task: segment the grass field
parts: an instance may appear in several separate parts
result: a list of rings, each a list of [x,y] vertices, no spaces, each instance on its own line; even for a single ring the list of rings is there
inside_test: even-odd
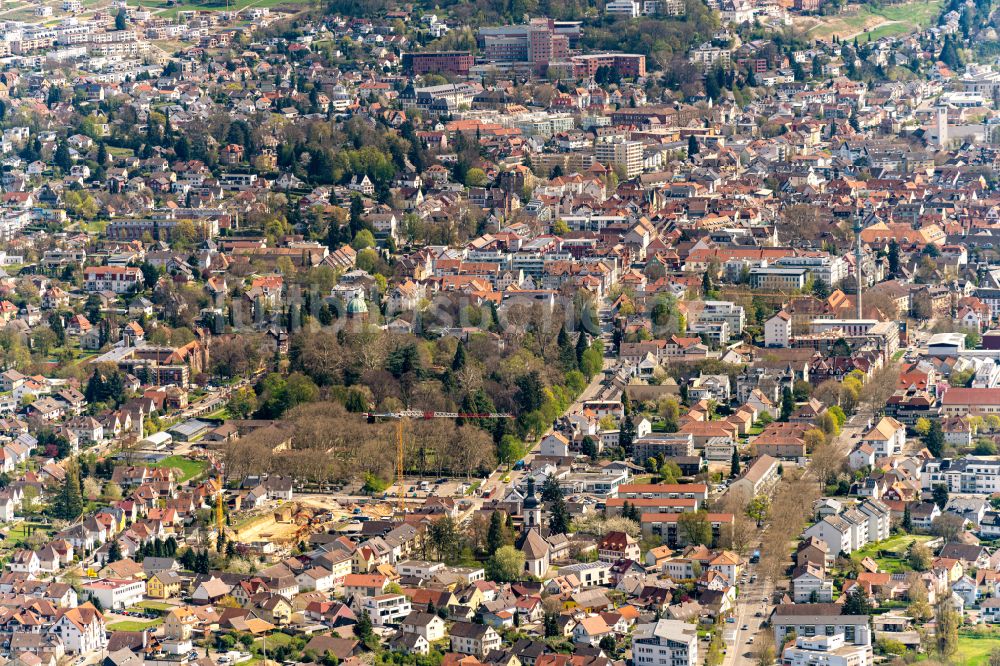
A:
[[[162,619],[156,619],[158,620],[144,621],[134,621],[132,620],[113,623],[107,626],[108,631],[139,631],[162,624]]]
[[[170,611],[177,606],[163,602],[151,601],[147,601],[143,601],[137,604],[137,608],[140,609],[160,611]]]
[[[31,527],[36,532],[41,531],[47,534],[51,533],[50,526],[38,523],[24,522],[19,522],[7,532],[7,537],[3,540],[5,544],[14,544],[27,538],[31,533]]]
[[[168,467],[177,469],[180,474],[179,482],[184,482],[193,478],[203,473],[208,466],[208,462],[201,460],[190,460],[180,456],[170,456],[149,466],[156,467]]]
[[[992,650],[1000,647],[1000,641],[995,637],[977,637],[960,635],[958,650],[952,662],[958,666],[985,666],[989,661],[989,657]]]
[[[918,1],[878,8],[867,5],[849,5],[846,11],[837,16],[821,17],[803,17],[797,20],[798,25],[806,30],[808,37],[815,39],[830,40],[835,35],[842,39],[852,39],[857,35],[860,43],[888,36],[906,34],[923,29],[934,23],[941,10],[941,0],[916,0]]]
[[[250,7],[275,8],[283,6],[292,8],[307,4],[307,0],[233,0],[228,3],[224,0],[212,0],[205,2],[178,2],[169,7],[165,0],[138,0],[138,5],[149,8],[155,12],[159,17],[168,18],[176,17],[181,11],[238,11]]]
[[[899,573],[911,570],[906,561],[907,554],[911,544],[915,542],[925,542],[934,538],[926,535],[898,535],[878,543],[869,545],[851,554],[851,559],[860,560],[870,556],[878,563],[880,570],[891,573]]]
[[[268,650],[285,645],[291,642],[292,637],[284,633],[277,633],[277,632],[267,636],[267,644]],[[255,645],[259,647],[263,646],[263,638],[259,638],[255,640]]]

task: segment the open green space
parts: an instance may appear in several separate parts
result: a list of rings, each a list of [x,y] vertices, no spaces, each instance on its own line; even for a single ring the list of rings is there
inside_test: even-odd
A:
[[[33,533],[42,532],[46,534],[51,534],[51,526],[40,523],[26,522],[23,521],[8,529],[0,528],[0,532],[4,532],[7,536],[3,541],[3,544],[12,545],[25,539]]]
[[[799,22],[807,31],[808,37],[827,40],[835,35],[843,39],[850,39],[857,35],[860,43],[888,36],[906,34],[924,29],[933,24],[939,15],[941,8],[941,0],[916,0],[918,1],[880,7],[868,5],[850,5],[838,15],[825,17],[804,17]]]
[[[171,456],[150,465],[152,467],[166,468],[167,467],[177,469],[180,475],[178,481],[182,483],[202,474],[208,468],[208,462],[201,460],[192,460],[179,456]]]
[[[996,636],[988,637],[978,637],[966,635],[959,635],[958,651],[951,662],[959,666],[985,666],[989,661],[990,653],[1000,646],[1000,640]]]
[[[161,619],[155,619],[157,620],[143,621],[136,621],[132,620],[113,623],[107,626],[108,631],[140,631],[152,627],[159,626],[164,621]]]
[[[924,535],[915,535],[901,534],[880,542],[869,545],[851,554],[851,559],[859,561],[869,556],[875,560],[881,571],[892,573],[900,573],[911,570],[906,560],[910,545],[917,542],[923,543],[931,540],[935,537]]]
[[[293,7],[306,4],[306,0],[234,0],[230,2],[214,0],[206,2],[166,2],[162,0],[138,0],[138,5],[149,8],[154,11],[158,17],[167,18],[175,17],[182,11],[239,11],[250,7],[273,8],[281,6]]]
[[[164,611],[169,611],[177,607],[176,606],[163,602],[145,600],[137,604],[137,609]]]
[[[274,633],[266,637],[266,647],[270,650],[287,644],[291,642],[292,638],[290,635],[283,633]],[[254,644],[258,647],[262,647],[264,644],[264,638],[259,638],[254,641]]]

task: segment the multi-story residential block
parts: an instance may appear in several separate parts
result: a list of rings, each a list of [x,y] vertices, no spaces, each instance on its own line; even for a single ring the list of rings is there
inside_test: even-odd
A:
[[[571,574],[575,575],[582,588],[589,588],[602,586],[608,584],[610,579],[611,565],[606,562],[579,563],[565,566],[559,569],[559,576],[565,576]]]
[[[860,645],[848,644],[843,635],[838,634],[830,636],[797,636],[795,645],[787,647],[782,654],[782,663],[786,666],[871,666],[873,662],[873,651],[871,645]]]
[[[439,52],[403,53],[402,64],[404,71],[416,75],[420,75],[428,73],[449,73],[463,76],[468,74],[470,69],[474,63],[474,59],[470,51],[445,51]]]
[[[888,538],[890,531],[891,511],[885,504],[876,499],[867,499],[858,506],[845,509],[839,514],[825,516],[803,532],[803,538],[814,537],[827,544],[829,557],[834,558],[841,553],[848,554],[862,548],[869,543],[877,542]]]
[[[84,592],[88,594],[91,599],[95,599],[100,602],[102,608],[109,609],[122,609],[131,607],[143,600],[146,589],[146,583],[140,580],[101,579],[82,585]]]
[[[68,653],[84,655],[104,649],[108,642],[106,627],[103,615],[91,603],[87,602],[75,608],[65,609],[60,609],[58,619],[52,624],[47,633],[59,637]]]
[[[842,605],[834,603],[809,603],[807,604],[780,604],[771,614],[770,621],[776,644],[783,644],[787,633],[794,632],[797,637],[811,638],[818,636],[840,636],[847,645],[870,646],[872,641],[868,615],[844,615]]]
[[[803,268],[755,267],[750,270],[750,286],[755,289],[770,290],[789,292],[800,290],[805,286],[808,276],[808,271]]]
[[[688,456],[694,455],[693,435],[689,433],[650,433],[634,441],[632,445],[632,458],[640,463],[644,463],[648,458],[660,455],[665,457]]]
[[[731,335],[742,335],[746,321],[746,316],[744,307],[729,301],[703,301],[699,309],[692,304],[688,322],[725,322],[728,326]]]
[[[492,627],[468,622],[456,622],[451,628],[450,632],[451,646],[452,651],[461,654],[473,655],[480,658],[484,657],[492,651],[500,648],[502,641],[500,636]]]
[[[755,460],[745,471],[742,476],[731,484],[727,493],[733,493],[737,496],[741,495],[749,500],[767,491],[777,482],[779,477],[778,470],[781,464],[779,460],[769,455],[762,455]]]
[[[643,155],[643,143],[636,141],[615,140],[611,141],[599,141],[595,143],[595,159],[602,164],[623,170],[627,178],[632,178],[642,173]]]
[[[132,266],[92,266],[84,269],[85,289],[90,292],[108,291],[116,293],[127,293],[140,287],[143,283],[143,275],[140,268]]]
[[[373,625],[382,626],[399,623],[411,613],[411,605],[407,597],[401,594],[382,594],[363,598],[361,605],[362,610],[368,613]]]
[[[573,76],[577,78],[591,78],[596,75],[599,68],[610,68],[623,78],[638,78],[646,75],[646,67],[645,56],[639,54],[599,53],[573,56],[570,60],[573,68]],[[612,3],[608,3],[605,9],[609,9]]]
[[[833,602],[833,580],[826,577],[825,571],[823,567],[811,564],[804,564],[795,568],[792,573],[791,578],[793,590],[793,599],[795,603],[824,602]]]
[[[877,424],[861,437],[860,444],[870,446],[874,451],[877,457],[887,457],[901,453],[905,444],[905,426],[895,419],[890,417],[882,417]]]
[[[693,484],[631,484],[623,485],[618,488],[617,497],[625,499],[666,499],[687,498],[705,501],[708,497],[708,485],[695,483]]]
[[[808,271],[815,281],[821,281],[828,285],[837,285],[848,277],[849,265],[843,256],[835,256],[825,252],[812,252],[808,253],[799,253],[795,255],[782,257],[773,262],[778,266],[792,268],[802,268]]]
[[[680,620],[660,620],[655,623],[644,624],[637,627],[632,636],[632,644],[633,660],[637,666],[694,666],[700,663],[698,652],[698,636],[696,626]]]
[[[1000,491],[1000,456],[968,456],[958,459],[945,458],[925,461],[921,481],[923,490],[931,490],[935,485],[944,484],[953,493],[991,494]]]

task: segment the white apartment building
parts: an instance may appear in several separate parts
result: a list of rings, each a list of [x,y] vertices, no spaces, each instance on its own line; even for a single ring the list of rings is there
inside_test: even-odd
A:
[[[602,164],[620,168],[625,171],[627,178],[632,178],[642,173],[644,152],[642,143],[637,141],[598,141],[595,145],[595,159]]]
[[[608,563],[598,561],[589,563],[579,563],[559,568],[559,576],[565,576],[569,574],[574,574],[580,582],[582,588],[586,589],[594,587],[604,586],[609,583],[611,567]]]
[[[397,564],[397,571],[401,577],[411,577],[423,579],[427,579],[431,578],[437,573],[445,569],[445,564],[442,562],[436,562],[417,560],[407,560]]]
[[[786,311],[782,310],[765,322],[764,329],[765,347],[778,347],[783,348],[789,346],[792,335],[792,324],[791,317]]]
[[[842,634],[829,636],[798,637],[794,646],[786,648],[782,656],[782,663],[786,666],[871,666],[873,662],[873,653],[871,645],[847,645]]]
[[[803,538],[814,536],[827,544],[830,557],[835,558],[839,553],[849,554],[869,544],[889,538],[891,525],[891,510],[879,500],[868,499],[856,507],[849,508],[836,515],[828,515],[804,531]]]
[[[808,638],[838,636],[845,644],[871,647],[872,637],[868,615],[843,615],[841,604],[831,603],[810,603],[808,604],[784,604],[777,606],[770,616],[770,620],[776,644],[782,645],[788,632],[794,632],[797,637]]]
[[[860,445],[866,444],[872,447],[877,457],[888,457],[901,453],[905,445],[905,426],[892,417],[882,417],[877,424],[861,437]]]
[[[833,580],[826,578],[825,571],[821,568],[808,565],[796,568],[792,573],[793,599],[795,603],[807,603],[812,601],[833,602]]]
[[[61,639],[66,651],[72,654],[86,654],[104,649],[108,642],[105,622],[101,613],[90,603],[86,603],[80,606],[68,610],[49,628],[48,633]]]
[[[774,262],[775,265],[792,268],[804,268],[811,274],[816,281],[821,280],[828,285],[836,285],[848,277],[849,269],[848,264],[842,256],[833,256],[826,253],[810,253],[805,255],[781,257]]]
[[[82,586],[91,599],[96,599],[104,609],[124,609],[135,605],[144,599],[146,586],[144,581],[138,580],[100,579]]]
[[[990,494],[1000,491],[1000,456],[967,456],[959,459],[935,459],[925,462],[921,478],[923,490],[931,490],[936,484],[945,484],[951,493]]]
[[[93,266],[85,269],[84,273],[86,290],[90,292],[103,291],[111,291],[115,293],[126,293],[140,286],[143,282],[143,276],[141,271],[138,267],[130,266]]]
[[[728,326],[731,335],[739,335],[743,333],[746,320],[745,310],[742,306],[729,301],[704,301],[701,311],[696,313],[693,318],[695,322],[708,322],[712,323],[725,322]]]
[[[641,11],[640,3],[636,0],[612,0],[605,5],[605,10],[606,14],[617,15],[632,18],[636,18],[640,15]]]
[[[632,641],[633,660],[636,666],[693,666],[700,663],[698,652],[698,639],[696,626],[683,621],[664,619],[656,622],[638,626],[633,634]]]
[[[384,594],[371,597],[365,597],[361,603],[361,609],[367,612],[374,626],[384,626],[390,624],[398,624],[409,615],[412,609],[409,601],[403,594]]]

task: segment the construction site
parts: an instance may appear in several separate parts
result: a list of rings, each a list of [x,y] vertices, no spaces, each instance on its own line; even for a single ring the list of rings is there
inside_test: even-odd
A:
[[[291,546],[307,539],[310,534],[321,532],[339,531],[347,533],[358,530],[362,521],[386,519],[390,517],[395,509],[394,504],[388,501],[355,503],[343,498],[337,498],[327,495],[305,495],[292,501],[248,513],[230,526],[229,530],[233,538],[243,543],[270,542],[279,548]]]

